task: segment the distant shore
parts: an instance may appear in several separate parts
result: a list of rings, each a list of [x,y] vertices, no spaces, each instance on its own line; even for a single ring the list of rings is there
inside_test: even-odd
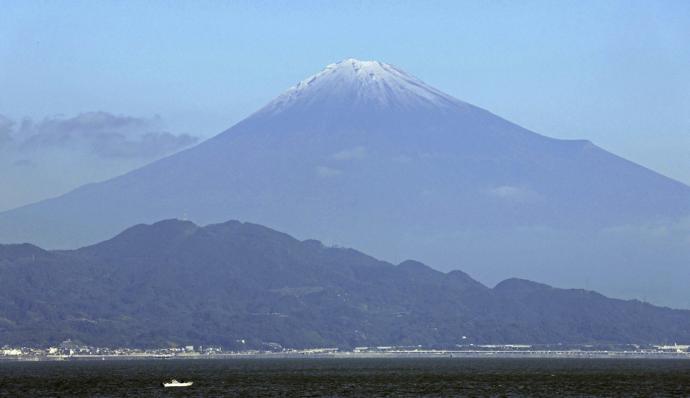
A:
[[[31,356],[0,356],[0,362],[63,361],[94,361],[117,360],[193,360],[212,359],[216,360],[231,359],[369,359],[440,358],[467,359],[477,358],[488,359],[492,358],[501,359],[517,358],[524,359],[528,358],[543,359],[690,359],[690,352],[653,352],[631,351],[580,351],[576,350],[568,351],[463,351],[421,350],[419,351],[361,352],[353,352],[349,351],[322,353],[288,352],[251,352],[219,353],[215,354],[189,353],[173,355],[141,354],[113,355],[100,355],[90,354]]]

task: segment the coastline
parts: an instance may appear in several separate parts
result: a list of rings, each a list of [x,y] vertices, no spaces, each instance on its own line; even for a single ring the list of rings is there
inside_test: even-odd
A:
[[[435,358],[454,359],[531,359],[663,359],[686,360],[690,359],[690,352],[654,352],[632,351],[580,351],[576,350],[568,351],[450,351],[420,350],[418,351],[360,352],[347,351],[322,353],[296,352],[241,352],[208,354],[198,353],[171,354],[167,355],[142,353],[142,354],[103,355],[89,354],[28,356],[0,356],[0,362],[51,362],[74,361],[125,361],[148,360],[213,360],[236,359],[404,359],[431,359]]]

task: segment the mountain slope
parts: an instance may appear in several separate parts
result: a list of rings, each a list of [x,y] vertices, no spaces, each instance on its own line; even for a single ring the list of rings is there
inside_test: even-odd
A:
[[[690,340],[690,311],[673,310],[633,301],[613,300],[590,291],[557,289],[525,280],[509,279],[490,289],[458,270],[444,274],[416,261],[407,261],[395,266],[351,249],[329,248],[314,240],[302,241],[262,226],[234,221],[201,227],[187,221],[169,220],[150,225],[137,225],[107,241],[77,250],[48,252],[31,246],[0,245],[0,277],[4,287],[0,292],[0,340],[3,344],[52,345],[69,338],[88,344],[103,346],[159,346],[190,344],[215,344],[236,348],[261,347],[268,343],[278,343],[286,347],[406,345],[449,346],[460,343],[652,343]]]
[[[688,278],[690,219],[690,188],[609,153],[586,141],[558,140],[539,135],[443,93],[387,64],[349,59],[333,65],[303,81],[234,127],[195,147],[116,178],[80,188],[63,196],[0,214],[0,242],[34,242],[47,247],[71,248],[101,240],[133,224],[187,215],[196,222],[209,223],[236,218],[273,226],[304,238],[319,236],[329,242],[358,247],[390,261],[416,257],[446,270],[462,267],[489,284],[511,275],[541,280],[561,286],[588,286],[616,296],[646,298],[656,302],[690,307],[685,285],[677,282]]]

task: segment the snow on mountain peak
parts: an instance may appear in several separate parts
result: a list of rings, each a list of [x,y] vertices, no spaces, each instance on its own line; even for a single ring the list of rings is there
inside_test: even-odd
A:
[[[325,109],[328,105],[343,109],[355,107],[373,108],[392,107],[406,109],[437,107],[450,108],[467,105],[466,104],[426,84],[420,80],[389,64],[378,61],[364,61],[350,58],[329,65],[320,72],[301,81],[289,89],[266,106],[259,112],[278,113],[295,106]]]

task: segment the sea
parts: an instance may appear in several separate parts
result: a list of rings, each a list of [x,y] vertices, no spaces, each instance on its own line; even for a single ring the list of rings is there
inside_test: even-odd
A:
[[[690,360],[674,359],[561,359],[436,358],[269,359],[122,360],[87,361],[0,362],[0,397],[305,397],[588,397],[690,397]],[[160,383],[171,378],[194,382],[192,386],[178,389],[163,388]]]

